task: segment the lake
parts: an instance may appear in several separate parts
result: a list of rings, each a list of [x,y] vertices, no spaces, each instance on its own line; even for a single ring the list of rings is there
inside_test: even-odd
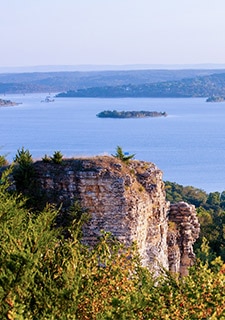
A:
[[[164,172],[164,179],[184,185],[191,185],[209,192],[225,190],[225,103],[205,103],[206,99],[198,98],[177,99],[173,98],[133,98],[111,99],[85,98],[56,98],[54,102],[46,103],[41,102],[47,94],[27,94],[25,95],[14,95],[0,96],[0,98],[23,103],[17,106],[0,108],[0,154],[7,154],[7,159],[11,162],[17,151],[23,146],[30,151],[34,159],[42,158],[45,154],[50,155],[59,150],[67,157],[101,155],[114,153],[118,145],[122,147],[124,151],[135,155],[135,159],[149,161],[154,163]],[[95,115],[104,110],[114,110],[149,111],[167,112],[168,117],[132,119],[115,119],[99,118]]]

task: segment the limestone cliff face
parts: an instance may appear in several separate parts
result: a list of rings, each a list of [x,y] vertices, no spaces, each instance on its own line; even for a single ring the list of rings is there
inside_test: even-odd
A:
[[[192,245],[198,236],[199,228],[194,207],[189,210],[189,206],[183,203],[172,206],[166,201],[162,173],[154,164],[141,161],[131,161],[129,166],[112,157],[102,157],[65,160],[62,165],[39,162],[34,163],[37,174],[37,180],[40,190],[49,202],[62,203],[64,208],[68,208],[74,201],[79,200],[82,206],[88,210],[91,219],[83,226],[83,241],[87,244],[91,245],[95,244],[102,230],[111,232],[116,237],[128,245],[136,241],[142,259],[142,263],[157,272],[159,266],[184,274],[184,269],[191,265],[194,257]],[[169,220],[173,226],[172,232],[168,230]]]

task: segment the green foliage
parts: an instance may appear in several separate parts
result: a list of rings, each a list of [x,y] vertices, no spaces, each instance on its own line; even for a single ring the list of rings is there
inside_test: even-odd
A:
[[[201,228],[200,236],[195,246],[195,248],[200,248],[202,243],[203,241],[204,243],[204,239],[208,239],[207,240],[211,247],[211,245],[214,240],[218,238],[219,234],[217,228],[214,224],[213,217],[213,211],[209,211],[201,207],[199,208],[197,208],[197,213]]]
[[[62,164],[63,156],[63,154],[59,151],[55,151],[52,157],[49,157],[46,153],[45,155],[42,159],[43,162],[46,163],[50,163],[52,162],[56,164]]]
[[[35,214],[26,209],[24,200],[21,196],[9,193],[10,182],[7,177],[10,173],[9,169],[2,174],[0,188],[0,313],[2,319],[24,319],[28,320],[61,319],[76,320],[125,319],[171,319],[176,320],[225,319],[225,266],[219,258],[213,259],[206,241],[200,250],[205,259],[205,263],[199,262],[191,268],[189,276],[180,279],[164,271],[161,276],[155,279],[147,269],[141,266],[136,246],[126,247],[113,238],[109,233],[103,232],[97,244],[92,250],[81,243],[79,239],[82,222],[82,210],[76,202],[71,209],[70,230],[70,238],[64,238],[62,229],[56,228],[55,223],[58,212],[50,207],[46,207],[40,214]]]
[[[42,159],[43,162],[46,163],[50,163],[51,162],[51,158],[46,154],[45,155]]]
[[[61,164],[63,159],[63,156],[61,152],[59,151],[55,151],[52,157],[51,158],[52,162],[56,164]]]
[[[7,166],[8,164],[8,162],[5,155],[0,155],[0,167]]]
[[[58,213],[49,207],[38,215],[32,214],[25,208],[24,201],[20,196],[10,195],[7,191],[9,184],[4,174],[0,188],[0,313],[3,318],[12,319],[61,319],[61,315],[66,319],[73,318],[72,316],[76,309],[76,296],[78,292],[77,287],[81,276],[81,272],[76,273],[79,263],[79,251],[82,247],[76,239],[78,227],[73,227],[73,240],[62,239],[61,230],[54,227],[54,221]],[[76,249],[79,244],[79,250]]]
[[[45,155],[42,159],[43,162],[46,163],[52,163],[50,162],[57,164],[62,164],[63,159],[63,155],[60,151],[56,151],[54,152],[52,157],[49,157],[46,153]]]
[[[209,194],[207,200],[207,202],[206,203],[210,205],[212,208],[217,209],[218,206],[219,208],[220,204],[220,193],[218,192],[212,192],[210,193]]]
[[[206,204],[208,196],[206,192],[200,189],[192,187],[193,186],[184,186],[171,182],[167,181],[165,182],[166,194],[167,200],[171,202],[171,203],[175,203],[180,201],[184,201],[195,205],[196,207],[203,206]]]
[[[213,253],[209,245],[209,241],[204,237],[203,236],[200,248],[196,250],[196,254],[201,261],[202,262],[205,264],[206,264],[210,265],[211,263],[216,257],[215,253]]]
[[[116,149],[116,153],[115,155],[111,155],[116,158],[117,158],[127,164],[128,164],[130,160],[134,158],[135,154],[129,155],[125,155],[121,147],[119,146],[118,145]]]
[[[14,162],[22,166],[27,166],[31,164],[32,164],[33,160],[32,161],[32,156],[27,148],[26,151],[23,146],[22,148],[17,150],[17,153],[14,159]]]
[[[208,242],[211,251],[214,255],[219,256],[225,261],[225,212],[217,207],[216,205],[216,209],[205,209],[201,207],[197,209],[198,218],[201,226],[200,238],[196,241],[195,248],[199,248],[201,245],[204,238],[206,238]],[[214,204],[211,206],[215,208]]]
[[[13,174],[16,184],[17,190],[20,191],[26,191],[31,185],[33,181],[35,175],[33,167],[33,163],[32,156],[29,151],[30,150],[25,150],[23,146],[21,149],[18,149],[17,153],[14,159],[15,164],[15,168],[14,169]]]
[[[220,194],[219,192],[212,192],[208,194],[202,190],[190,186],[184,187],[184,186],[166,181],[165,183],[167,198],[172,203],[180,201],[185,201],[196,206],[197,210],[198,217],[201,227],[200,237],[195,244],[195,248],[198,252],[204,242],[205,237],[206,238],[213,257],[220,256],[225,262],[225,204],[225,191]]]

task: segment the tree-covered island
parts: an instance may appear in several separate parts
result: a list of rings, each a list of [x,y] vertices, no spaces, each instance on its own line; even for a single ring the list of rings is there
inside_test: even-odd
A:
[[[114,111],[106,110],[97,114],[96,116],[100,118],[137,118],[154,117],[158,117],[167,116],[167,114],[166,112],[148,111],[120,111],[112,110]]]

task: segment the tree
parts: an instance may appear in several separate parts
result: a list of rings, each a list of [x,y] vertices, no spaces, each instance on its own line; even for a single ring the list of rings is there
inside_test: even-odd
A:
[[[17,150],[17,154],[15,155],[14,162],[22,166],[27,166],[29,165],[33,162],[32,157],[32,156],[27,148],[26,151],[23,146],[22,148]]]
[[[209,193],[207,201],[207,205],[208,204],[215,207],[215,208],[219,206],[220,206],[220,193],[218,192],[212,192],[210,193]]]
[[[135,155],[136,154],[128,155],[125,154],[120,146],[117,146],[116,153],[115,155],[111,155],[114,157],[119,159],[127,164],[129,163],[129,160],[133,159]]]
[[[59,151],[55,151],[52,157],[51,158],[52,162],[56,164],[61,164],[63,159],[63,154]]]
[[[33,162],[32,157],[32,156],[27,148],[26,151],[23,146],[21,149],[18,149],[17,153],[14,159],[15,164],[15,168],[14,169],[13,174],[16,184],[16,186],[18,191],[26,191],[28,187],[32,184],[34,176]]]

